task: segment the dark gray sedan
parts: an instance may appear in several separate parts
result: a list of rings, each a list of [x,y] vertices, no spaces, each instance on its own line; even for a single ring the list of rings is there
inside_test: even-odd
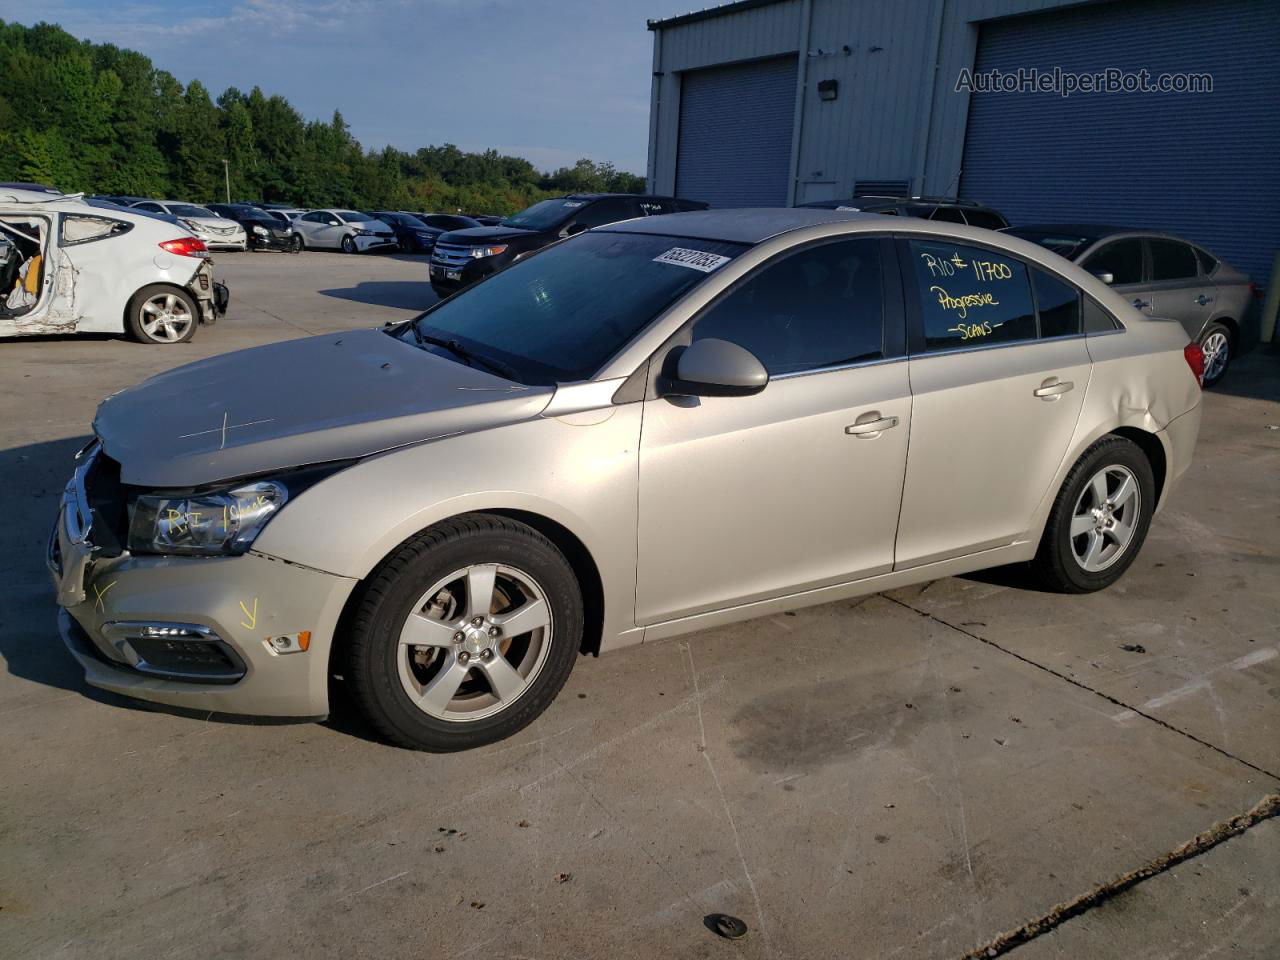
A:
[[[1089,224],[1045,224],[1016,227],[1003,231],[1044,246],[1093,273],[1145,314],[1177,320],[1204,352],[1204,386],[1210,386],[1221,380],[1238,345],[1241,323],[1254,292],[1249,277],[1202,248],[1176,236],[1147,230]]]

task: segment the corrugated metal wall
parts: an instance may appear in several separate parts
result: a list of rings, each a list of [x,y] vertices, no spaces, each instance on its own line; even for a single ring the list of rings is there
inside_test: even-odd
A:
[[[1087,73],[1114,67],[1152,72],[1204,72],[1214,76],[1213,93],[1132,94],[977,93],[971,99],[961,189],[964,196],[993,204],[1015,223],[1058,221],[1114,223],[1165,229],[1197,241],[1261,280],[1268,274],[1274,252],[1280,247],[1280,75],[1271,63],[1280,47],[1280,9],[1273,0],[1131,0],[1105,8],[1080,8],[990,22],[982,26],[975,69],[1011,72],[1030,67]]]
[[[708,202],[714,207],[786,206],[788,192],[796,82],[796,60],[794,56],[688,72],[682,82],[676,182],[676,196]]]

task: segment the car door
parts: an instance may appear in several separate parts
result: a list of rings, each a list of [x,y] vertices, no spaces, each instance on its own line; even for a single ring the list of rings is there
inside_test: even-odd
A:
[[[1080,336],[1078,291],[1066,284],[1075,298],[1075,319],[1068,322],[1046,320],[1046,336],[1039,336],[1031,266],[992,247],[915,235],[900,242],[911,337],[910,377],[913,397],[911,435],[894,567],[902,569],[1007,545],[1027,536],[1031,520],[1066,454],[1081,409],[1091,369],[1084,338]]]
[[[1106,242],[1095,250],[1085,255],[1080,262],[1080,266],[1087,271],[1106,280],[1110,276],[1109,282],[1117,294],[1130,301],[1133,307],[1147,315],[1152,315],[1152,294],[1149,288],[1149,272],[1146,268],[1144,246],[1141,238],[1130,236]]]
[[[747,397],[651,397],[645,401],[640,448],[637,623],[647,624],[890,571],[911,414],[901,301],[892,241],[861,236],[826,242],[781,255],[758,268],[701,312],[650,366],[670,373],[681,347],[701,338],[731,340],[756,354],[771,375],[763,392]]]
[[[1167,238],[1147,238],[1151,276],[1150,291],[1153,315],[1178,321],[1192,339],[1197,339],[1215,308],[1217,291],[1214,282],[1202,275],[1194,249],[1187,243]]]

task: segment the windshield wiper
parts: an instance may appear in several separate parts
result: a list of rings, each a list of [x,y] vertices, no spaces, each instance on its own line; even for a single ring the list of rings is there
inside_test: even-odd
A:
[[[415,323],[411,327],[418,345],[429,344],[440,347],[450,352],[470,366],[481,365],[496,373],[506,379],[518,382],[519,378],[514,368],[503,362],[474,352],[466,348],[457,339],[443,339],[422,332]]]

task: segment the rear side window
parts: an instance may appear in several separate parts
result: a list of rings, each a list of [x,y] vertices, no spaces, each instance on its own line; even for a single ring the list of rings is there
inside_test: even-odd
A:
[[[1142,244],[1140,239],[1130,238],[1109,243],[1088,257],[1081,266],[1086,270],[1095,274],[1110,273],[1113,278],[1110,282],[1115,285],[1142,283]]]
[[[969,225],[986,229],[997,230],[1005,228],[1008,224],[1001,215],[989,210],[975,209],[964,209],[964,215]]]
[[[1193,250],[1188,244],[1169,240],[1150,239],[1149,243],[1152,260],[1152,281],[1169,281],[1195,278],[1198,274],[1197,262]]]
[[[1032,273],[1039,319],[1039,330],[1041,339],[1076,335],[1081,332],[1080,292],[1075,287],[1039,269],[1033,268]]]
[[[1203,274],[1208,277],[1218,265],[1218,260],[1205,251],[1198,248],[1193,248]]]
[[[60,242],[62,246],[66,246],[90,242],[125,233],[132,229],[132,225],[124,222],[102,217],[69,214],[63,216],[61,225]]]
[[[1027,268],[1021,261],[981,248],[939,241],[911,241],[909,245],[911,268],[922,313],[926,352],[1036,339],[1037,329]]]
[[[749,279],[702,315],[693,326],[692,340],[715,338],[733,342],[751,351],[773,376],[883,358],[884,352],[884,302],[879,239],[850,239],[814,246],[762,266]]]
[[[1122,328],[1111,314],[1089,297],[1085,296],[1083,300],[1083,329],[1086,334],[1104,333]]]

